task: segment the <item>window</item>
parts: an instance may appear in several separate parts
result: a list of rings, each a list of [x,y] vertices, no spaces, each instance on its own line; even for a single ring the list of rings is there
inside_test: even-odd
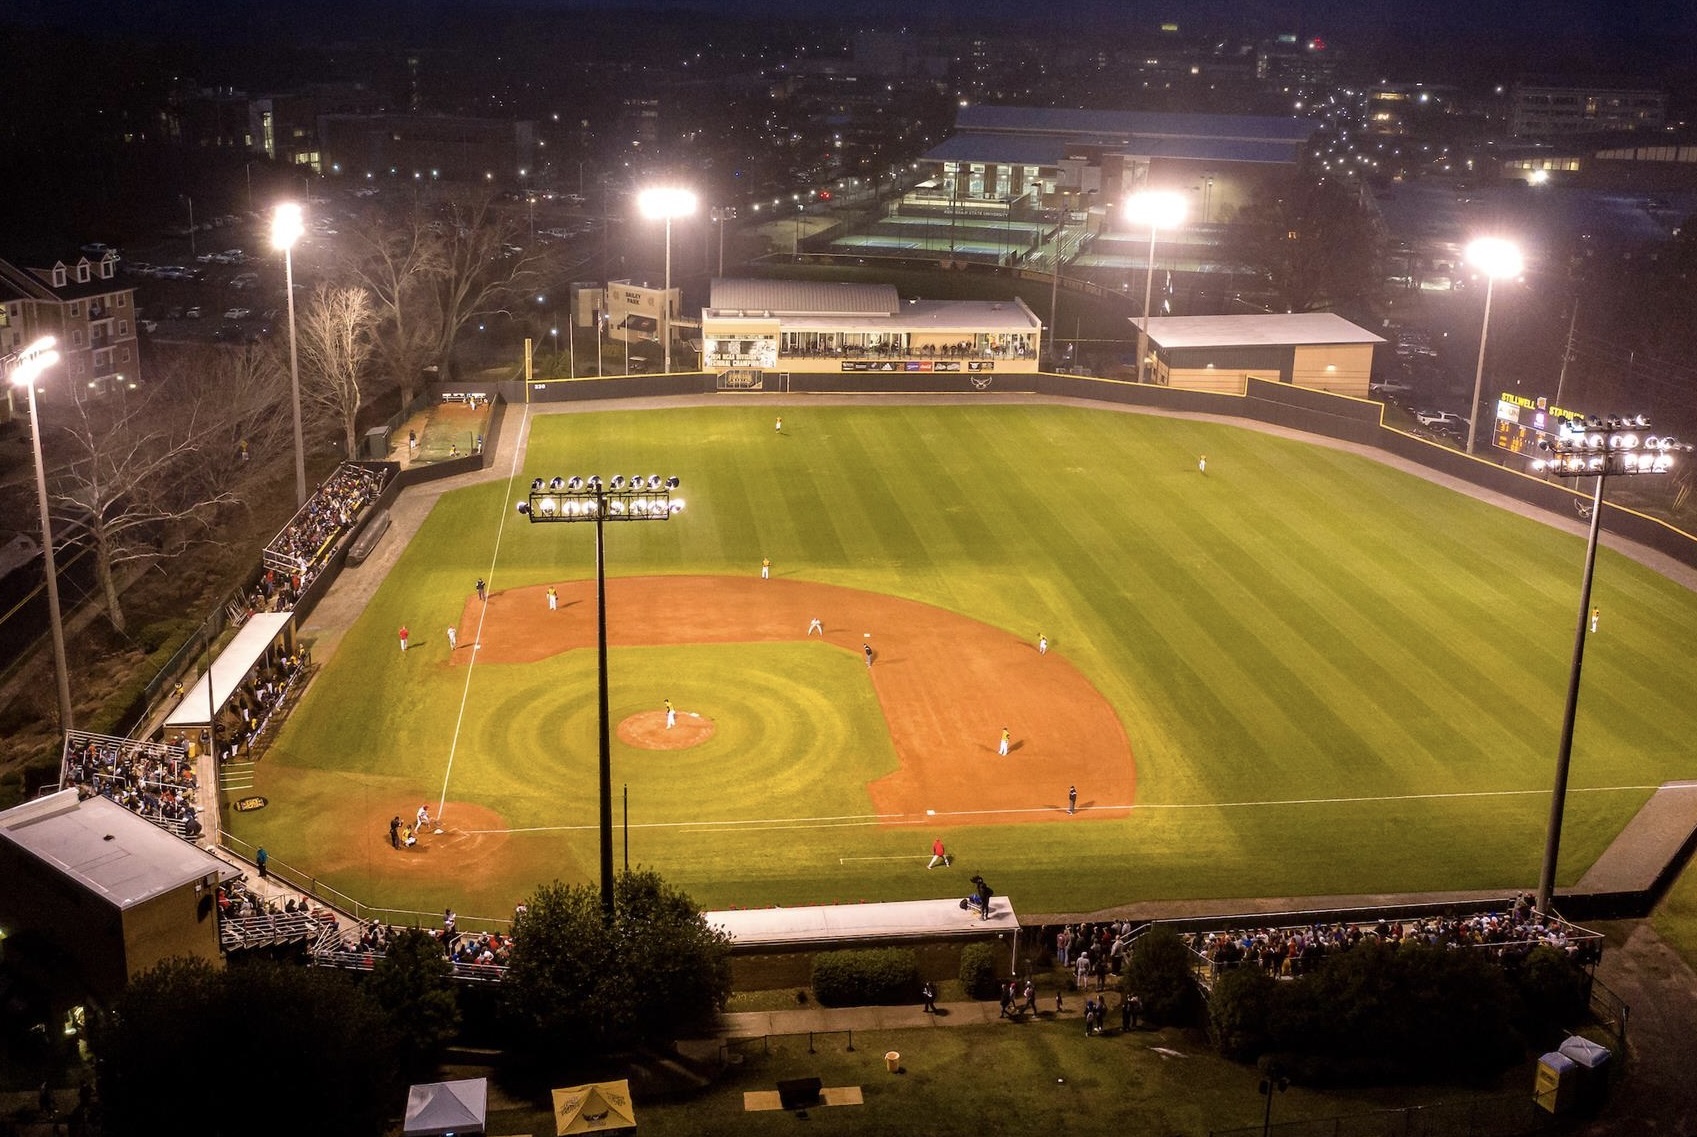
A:
[[[72,302],[69,307],[69,313],[72,318],[77,318],[81,316],[81,306],[80,302]]]
[[[72,334],[72,345],[76,347],[82,346],[83,342],[83,331],[80,329],[73,329]]]
[[[62,288],[66,286],[67,282],[67,273],[64,265],[56,265],[52,271],[53,288]]]
[[[118,325],[118,335],[126,337],[129,333],[129,325],[127,320],[119,320]]]
[[[117,295],[116,302],[116,306],[121,308],[127,306],[127,298],[128,294],[122,292]]]
[[[79,262],[76,268],[76,279],[78,283],[87,283],[90,279],[90,271],[88,262],[85,260]]]
[[[131,356],[130,349],[126,347],[120,350],[119,357],[119,362],[124,363],[129,363]]]

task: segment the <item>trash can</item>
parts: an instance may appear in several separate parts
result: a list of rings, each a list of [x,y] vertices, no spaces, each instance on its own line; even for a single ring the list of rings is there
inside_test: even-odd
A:
[[[883,1056],[889,1073],[898,1073],[900,1066],[900,1052],[890,1051]]]
[[[1537,1066],[1535,1084],[1535,1101],[1538,1106],[1555,1115],[1564,1114],[1572,1108],[1577,1081],[1577,1067],[1571,1058],[1559,1052],[1548,1052],[1541,1057]]]
[[[1608,1048],[1581,1036],[1572,1036],[1562,1043],[1557,1052],[1572,1061],[1575,1067],[1574,1076],[1575,1083],[1574,1106],[1587,1112],[1600,1109],[1606,1097],[1610,1060],[1613,1054]]]

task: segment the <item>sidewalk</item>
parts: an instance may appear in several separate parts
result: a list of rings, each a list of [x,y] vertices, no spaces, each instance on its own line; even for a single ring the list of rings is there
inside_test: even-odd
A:
[[[873,1006],[830,1008],[812,1005],[791,1010],[729,1013],[720,1016],[720,1025],[711,1035],[718,1039],[739,1039],[827,1032],[872,1031],[992,1025],[1000,1020],[999,1001],[938,1002],[936,1014],[926,1013],[921,1005]],[[1081,1021],[1085,1000],[1100,995],[1108,997],[1110,1032],[1116,1032],[1119,1019],[1117,992],[1064,992],[1064,1010],[1054,1011],[1054,993],[1038,996],[1038,1013],[1019,1015],[1012,1020],[1015,1024],[1038,1023],[1064,1023],[1074,1030]]]

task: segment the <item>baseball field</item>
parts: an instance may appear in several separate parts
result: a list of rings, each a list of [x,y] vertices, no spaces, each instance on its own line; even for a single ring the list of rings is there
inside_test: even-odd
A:
[[[527,450],[513,477],[445,495],[297,708],[255,775],[269,808],[228,818],[236,837],[367,905],[500,918],[540,881],[597,877],[594,527],[529,524],[512,509],[536,475],[676,474],[687,508],[668,521],[606,527],[613,775],[619,860],[656,868],[710,908],[962,895],[976,870],[1025,912],[1086,912],[1133,900],[1532,887],[1536,882],[1575,617],[1583,539],[1346,452],[1217,423],[1046,405],[782,407],[740,404],[531,416]],[[1697,735],[1697,595],[1608,550],[1600,554],[1560,872],[1575,881],[1661,781],[1690,774],[1689,739]],[[414,849],[391,848],[389,819],[411,820],[422,802],[434,818]],[[949,844],[953,867],[926,869],[934,837]]]

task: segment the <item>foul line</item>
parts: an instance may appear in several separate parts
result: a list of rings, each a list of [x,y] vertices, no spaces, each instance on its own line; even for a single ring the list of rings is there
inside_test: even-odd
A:
[[[702,834],[869,827],[881,824],[920,825],[934,823],[937,819],[1034,814],[1066,814],[1064,805],[978,810],[939,811],[923,815],[895,813],[786,818],[640,823],[627,827],[633,829],[668,829],[690,834]],[[1080,814],[1097,811],[1180,810],[1251,808],[1453,800],[1521,796],[1548,796],[1549,789],[1479,791],[1207,803],[1102,803],[1079,809]],[[1697,789],[1697,782],[1663,784],[1568,788],[1569,794],[1653,791],[1661,789]],[[504,834],[597,831],[598,823],[464,831],[477,834]],[[905,856],[852,858],[847,859],[911,859]]]
[[[435,820],[439,826],[445,807],[447,790],[469,699],[469,691],[478,657],[483,626],[487,611],[487,603],[484,599],[480,604],[480,610],[473,642],[471,659],[467,666],[462,695],[450,741],[450,748]],[[511,496],[513,483],[517,476],[521,457],[524,452],[531,404],[527,400],[523,417],[518,425],[518,436],[515,440],[512,464],[499,513],[497,533],[485,582],[491,590],[495,579],[494,567],[497,562],[507,517],[504,501]]]

